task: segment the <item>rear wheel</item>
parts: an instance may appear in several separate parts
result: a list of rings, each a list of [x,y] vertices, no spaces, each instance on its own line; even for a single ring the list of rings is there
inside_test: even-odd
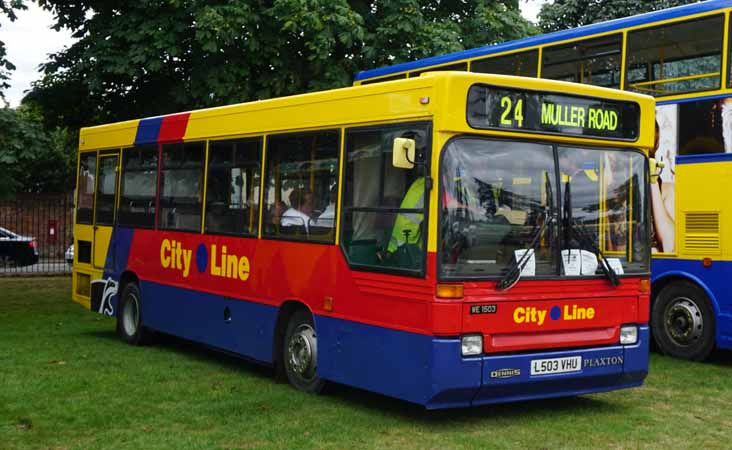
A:
[[[130,282],[125,285],[122,291],[119,302],[117,313],[117,332],[123,340],[132,345],[142,345],[147,341],[148,333],[143,325],[143,321],[140,290],[136,283]]]
[[[317,337],[311,315],[307,310],[300,309],[291,316],[288,322],[283,344],[282,361],[288,381],[299,390],[310,393],[318,393],[322,391],[326,382],[317,376]]]
[[[660,291],[654,302],[651,318],[654,338],[659,348],[663,353],[680,358],[698,361],[705,359],[710,353],[714,347],[715,325],[713,310],[709,299],[702,289],[691,283],[683,281],[669,284]]]

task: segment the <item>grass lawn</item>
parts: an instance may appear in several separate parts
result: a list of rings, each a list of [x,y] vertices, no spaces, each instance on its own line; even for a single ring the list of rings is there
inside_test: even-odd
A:
[[[706,364],[684,362],[652,354],[650,375],[643,388],[560,400],[528,402],[487,407],[429,412],[410,404],[342,386],[332,387],[326,396],[310,396],[273,381],[271,370],[170,337],[159,337],[154,346],[134,347],[122,343],[114,334],[114,320],[89,312],[69,300],[70,282],[69,278],[0,279],[0,449],[219,449],[282,448],[293,449],[459,449],[510,448],[543,449],[568,448],[731,448],[732,440],[732,353],[718,353]]]

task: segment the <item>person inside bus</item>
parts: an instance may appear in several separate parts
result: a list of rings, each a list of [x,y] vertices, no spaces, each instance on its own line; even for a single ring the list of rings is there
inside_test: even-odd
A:
[[[276,226],[280,226],[282,216],[288,208],[286,204],[282,201],[276,201],[273,205],[271,209],[271,223]]]
[[[329,203],[324,211],[319,215],[317,219],[313,225],[319,227],[334,228],[335,210],[335,206],[337,199],[337,186],[333,185],[330,189],[329,194]]]
[[[421,257],[422,239],[423,214],[411,213],[399,213],[396,217],[387,249],[386,256],[380,253],[376,254],[380,260],[393,259],[393,264],[401,267],[410,267],[419,262]],[[399,209],[422,209],[424,205],[425,185],[425,177],[418,177],[413,181],[402,200]],[[396,257],[399,252],[402,252]]]
[[[674,252],[674,247],[675,218],[674,207],[674,183],[663,183],[660,175],[663,170],[663,168],[657,170],[658,179],[656,183],[651,183],[651,203],[653,224],[652,233],[652,252]],[[650,158],[655,158],[659,148],[660,136],[660,130],[658,122],[655,123],[655,136],[654,147],[650,153]]]
[[[314,208],[314,193],[300,188],[296,188],[289,194],[290,208],[282,214],[280,224],[282,227],[303,226],[306,234],[309,230],[310,215]]]

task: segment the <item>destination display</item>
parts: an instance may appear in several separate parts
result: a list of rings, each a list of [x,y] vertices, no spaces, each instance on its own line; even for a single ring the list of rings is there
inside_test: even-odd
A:
[[[467,117],[470,127],[481,129],[496,129],[569,135],[594,138],[636,141],[638,137],[640,124],[640,108],[637,103],[555,93],[514,89],[499,88],[479,84],[471,87],[468,96]]]

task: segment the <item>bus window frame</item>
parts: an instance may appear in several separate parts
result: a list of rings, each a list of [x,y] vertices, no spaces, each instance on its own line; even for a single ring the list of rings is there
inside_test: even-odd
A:
[[[341,184],[341,158],[343,143],[342,133],[345,129],[338,127],[328,127],[328,128],[272,133],[263,135],[263,148],[262,171],[263,175],[260,181],[261,185],[260,220],[258,235],[252,236],[265,240],[269,240],[326,245],[334,245],[336,241],[337,224],[335,219],[339,217],[340,211],[340,194],[336,202],[336,209],[334,217],[333,231],[332,236],[329,240],[288,237],[282,234],[277,235],[266,233],[264,226],[265,203],[267,195],[267,173],[268,165],[271,161],[270,146],[270,137],[293,135],[291,136],[303,136],[321,133],[336,132],[338,145],[336,155],[336,181]],[[340,193],[340,185],[338,189]]]
[[[477,276],[445,276],[442,269],[441,244],[443,221],[439,220],[440,214],[443,208],[443,188],[441,174],[447,147],[456,140],[467,138],[509,142],[527,142],[548,145],[552,148],[554,163],[556,168],[555,179],[556,187],[561,187],[561,177],[559,161],[559,148],[578,148],[603,151],[632,152],[642,155],[645,165],[644,172],[646,176],[645,182],[650,183],[648,176],[648,156],[638,147],[598,145],[591,143],[582,144],[574,143],[565,143],[543,139],[533,139],[518,137],[495,136],[469,133],[465,133],[451,137],[440,150],[438,173],[438,179],[435,187],[438,191],[437,208],[438,216],[436,250],[436,276],[437,282],[467,282],[498,281],[502,279],[503,275]],[[561,217],[562,192],[558,190],[555,194],[558,200],[555,210],[560,216],[556,225],[558,242],[553,253],[552,258],[556,268],[554,275],[541,275],[524,279],[531,281],[581,280],[592,280],[604,278],[603,274],[573,276],[561,275],[561,262],[562,238],[564,229]],[[652,254],[650,250],[650,230],[647,237],[648,248],[647,260],[648,270],[644,272],[638,272],[618,274],[618,278],[637,278],[651,275]],[[648,189],[645,221],[652,227],[650,193]]]
[[[359,85],[366,85],[375,84],[383,82],[393,81],[407,79],[408,72],[400,72],[396,74],[379,78],[373,78],[361,81]]]
[[[205,167],[204,171],[205,185],[204,191],[201,234],[243,238],[251,238],[258,239],[259,233],[262,207],[261,202],[264,185],[263,179],[264,161],[264,147],[265,135],[261,135],[237,137],[233,138],[211,139],[206,140]],[[257,196],[258,210],[255,215],[257,219],[257,225],[252,233],[232,233],[217,231],[208,231],[206,227],[208,216],[208,208],[206,207],[208,199],[208,184],[210,157],[211,145],[218,143],[233,143],[245,141],[251,141],[258,141],[259,147],[260,180],[259,185],[260,192]]]
[[[679,96],[708,92],[716,92],[724,88],[723,81],[725,69],[725,56],[724,52],[726,27],[725,28],[727,12],[723,10],[699,16],[686,16],[672,22],[664,23],[660,23],[656,22],[637,27],[631,27],[624,29],[626,36],[624,40],[624,59],[625,63],[622,72],[624,81],[622,89],[629,92],[633,92],[660,98]],[[720,44],[719,59],[720,69],[717,77],[718,83],[716,87],[681,91],[655,95],[632,88],[628,75],[633,67],[646,67],[646,74],[648,74],[648,63],[632,65],[631,61],[630,44],[631,34],[636,33],[647,32],[657,30],[661,28],[670,28],[674,26],[712,19],[721,17],[722,20],[720,38]],[[660,84],[684,81],[671,79],[665,80],[652,80],[646,79],[640,83],[649,83]],[[673,63],[684,59],[683,58],[677,58],[664,61]],[[713,53],[704,54],[698,55],[697,58],[712,56],[715,54]],[[653,64],[651,64],[649,69],[653,70]],[[697,75],[706,75],[704,74],[694,74]],[[727,62],[729,66],[729,59]]]
[[[442,65],[433,66],[426,68],[422,69],[418,69],[407,73],[407,78],[419,78],[422,74],[430,72],[449,71],[470,72],[470,61],[467,59],[465,59]],[[463,66],[464,64],[464,69],[458,68]]]
[[[469,72],[477,74],[488,73],[496,73],[494,72],[473,71],[473,65],[476,63],[481,63],[496,59],[515,57],[521,55],[535,53],[535,61],[534,59],[535,66],[534,75],[530,76],[533,78],[539,78],[537,75],[540,69],[542,56],[540,53],[540,47],[536,46],[507,53],[502,53],[474,58],[465,61],[469,61]],[[510,75],[513,76],[525,76],[523,75]]]
[[[339,186],[339,205],[338,216],[340,225],[339,229],[338,246],[344,259],[350,270],[364,272],[403,276],[426,279],[427,271],[429,238],[430,202],[431,193],[434,188],[434,182],[428,182],[432,185],[425,184],[423,207],[424,220],[422,221],[428,225],[424,227],[423,246],[421,254],[423,267],[419,270],[414,270],[392,267],[384,267],[361,264],[351,262],[344,247],[344,217],[346,210],[343,206],[346,196],[345,190],[347,175],[347,169],[346,164],[349,132],[355,132],[396,129],[408,127],[425,127],[427,139],[425,143],[425,163],[424,174],[425,178],[432,179],[432,161],[434,137],[434,124],[432,119],[427,120],[413,120],[402,122],[393,122],[371,125],[361,125],[343,129],[343,151],[341,186]]]
[[[117,164],[115,172],[115,190],[113,202],[113,211],[111,223],[98,223],[96,215],[97,199],[96,197],[98,193],[95,188],[94,211],[94,225],[97,226],[114,227],[117,223],[117,210],[119,206],[119,192],[122,174],[121,168],[122,156],[121,154],[123,149],[108,149],[106,150],[100,150],[97,156],[97,160],[106,157],[117,157]],[[97,176],[99,175],[99,169],[98,167]]]
[[[606,52],[598,56],[584,57],[579,57],[549,64],[549,67],[562,64],[575,63],[593,58],[603,58],[619,55],[618,68],[618,76],[617,87],[607,86],[579,81],[572,80],[567,82],[591,86],[604,87],[611,89],[622,89],[622,85],[624,70],[625,38],[622,29],[617,31],[605,34],[599,34],[587,36],[577,39],[561,41],[546,44],[542,46],[542,51],[538,63],[541,67],[541,79],[564,81],[568,81],[558,78],[549,78],[545,76],[545,69],[547,65],[545,62],[545,58],[547,50],[555,50],[573,46],[578,44],[587,43],[591,41],[599,41],[603,39],[617,39],[618,51]],[[598,75],[613,72],[609,71],[597,72]],[[616,44],[612,42],[605,45]],[[573,76],[577,75],[576,71]]]
[[[97,150],[93,150],[91,151],[87,151],[79,152],[77,160],[77,170],[75,183],[76,185],[74,212],[74,225],[94,225],[96,196],[96,190],[98,169],[99,151]],[[78,211],[79,211],[80,199],[82,194],[79,188],[79,182],[81,174],[81,159],[93,154],[95,161],[94,186],[92,197],[91,216],[90,221],[80,221]],[[116,216],[114,221],[116,224]]]
[[[117,195],[117,206],[115,214],[115,226],[126,228],[135,229],[158,230],[159,203],[161,167],[161,152],[162,146],[158,143],[153,144],[141,144],[123,148],[120,152],[120,163],[119,161],[120,172],[119,177],[120,177]],[[124,156],[130,151],[141,151],[143,150],[152,151],[154,148],[156,152],[156,172],[155,193],[153,197],[154,203],[153,226],[148,226],[124,224],[120,225],[119,220],[119,216],[121,209],[122,194],[125,183],[124,176],[126,172],[124,161]]]
[[[166,168],[162,156],[159,160],[158,165],[158,188],[156,206],[156,230],[187,233],[200,233],[201,229],[200,225],[205,216],[204,205],[205,201],[205,186],[207,173],[206,171],[207,167],[206,163],[208,144],[208,140],[193,140],[189,141],[160,143],[160,156],[165,152],[167,146],[180,146],[180,149],[173,149],[177,151],[185,152],[185,145],[196,145],[203,144],[202,155],[202,159],[200,168],[201,174],[201,182],[204,187],[199,186],[201,197],[199,210],[201,217],[198,221],[198,226],[190,228],[178,228],[167,226],[159,222],[162,220],[161,201],[164,188],[164,172],[170,170],[174,171],[182,169],[176,168]]]

